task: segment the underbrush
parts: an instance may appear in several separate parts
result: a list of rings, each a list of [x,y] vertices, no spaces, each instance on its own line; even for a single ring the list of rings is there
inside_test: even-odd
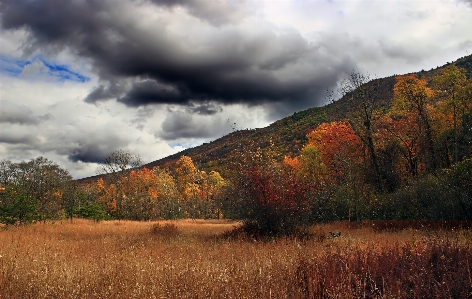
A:
[[[365,248],[352,248],[327,253],[322,258],[314,260],[301,259],[298,264],[296,274],[298,282],[298,294],[300,298],[472,298],[472,279],[471,275],[472,255],[470,246],[461,246],[450,240],[441,240],[433,239],[425,242],[413,243],[397,243],[379,246],[370,245]]]
[[[378,221],[367,221],[362,224],[366,226],[372,228],[374,232],[382,232],[387,231],[392,232],[396,232],[407,229],[426,230],[435,231],[433,230],[437,230],[472,229],[472,221],[461,220],[449,221],[423,221],[401,220],[394,220],[386,221],[380,220]]]
[[[305,240],[316,238],[316,235],[310,232],[307,227],[299,227],[292,229],[289,234],[288,232],[276,234],[277,233],[272,234],[265,231],[261,230],[257,223],[252,222],[248,222],[238,226],[236,226],[231,230],[221,235],[220,238],[223,239],[235,241],[238,240],[244,240],[269,241],[282,238]]]
[[[162,224],[160,223],[154,223],[151,228],[151,232],[155,235],[166,238],[170,238],[175,237],[179,234],[179,230],[175,224],[171,223]]]

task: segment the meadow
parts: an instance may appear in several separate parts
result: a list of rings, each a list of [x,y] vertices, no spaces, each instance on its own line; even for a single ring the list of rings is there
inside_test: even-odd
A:
[[[150,222],[112,221],[96,222],[78,219],[40,223],[0,230],[0,298],[472,298],[472,231],[466,228],[420,225],[416,226],[367,222],[359,225],[342,222],[312,226],[310,237],[304,239],[284,238],[261,241],[229,234],[240,223],[221,220],[187,220]],[[329,232],[339,232],[342,237],[335,237]]]

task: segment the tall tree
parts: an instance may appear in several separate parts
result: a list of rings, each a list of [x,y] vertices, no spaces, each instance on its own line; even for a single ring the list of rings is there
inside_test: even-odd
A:
[[[200,205],[200,200],[202,197],[201,191],[202,192],[201,186],[203,181],[203,175],[195,166],[192,159],[190,157],[183,155],[178,160],[175,165],[175,172],[177,176],[177,185],[180,193],[184,201],[185,206],[184,211],[185,216],[188,217],[195,218],[201,216],[198,208]]]
[[[182,209],[180,201],[180,195],[178,191],[176,182],[173,176],[169,172],[169,171],[154,167],[153,170],[156,174],[157,178],[157,188],[159,191],[160,218],[169,219],[175,219],[181,217]]]
[[[417,176],[420,169],[425,169],[421,164],[420,150],[419,150],[421,134],[416,124],[415,112],[413,111],[397,110],[394,108],[381,119],[379,126],[379,132],[381,136],[382,142],[385,145],[398,143],[401,156],[403,156],[403,166],[398,166],[401,173],[403,169],[404,176]],[[392,150],[388,148],[385,150]]]
[[[125,208],[128,214],[126,218],[137,220],[146,220],[157,219],[159,214],[158,203],[158,199],[160,191],[157,184],[157,173],[146,168],[143,168],[139,170],[133,170],[129,172],[129,175],[120,177],[120,195],[123,199]]]
[[[376,123],[383,113],[382,104],[378,88],[377,81],[367,84],[371,81],[369,75],[365,75],[355,71],[351,71],[350,77],[343,81],[338,89],[339,96],[344,97],[347,101],[344,109],[339,105],[337,110],[349,123],[355,133],[366,147],[368,152],[370,164],[374,171],[374,182],[378,190],[382,190],[382,176],[378,160],[374,138],[374,134],[376,130]],[[331,92],[327,97],[332,103],[334,100],[334,93]]]
[[[337,122],[323,123],[307,135],[308,141],[302,153],[312,148],[317,149],[321,156],[322,165],[326,167],[325,181],[336,189],[343,184],[348,190],[352,191],[352,200],[349,198],[349,216],[351,209],[351,202],[354,202],[354,211],[357,222],[360,219],[359,211],[360,191],[361,180],[360,167],[363,162],[363,144],[359,137],[353,130],[347,121],[343,122]]]
[[[187,184],[193,183],[197,180],[198,171],[194,164],[192,159],[190,157],[183,155],[178,160],[175,165],[175,172],[177,176],[179,191],[183,192]]]
[[[447,107],[451,107],[453,115],[453,134],[454,142],[453,159],[453,163],[458,162],[458,131],[457,133],[458,115],[459,111],[463,106],[462,100],[464,100],[463,96],[461,99],[461,93],[465,86],[467,81],[466,74],[465,70],[454,65],[450,65],[444,69],[442,73],[434,78],[435,87],[438,89],[439,96],[440,96],[445,100]]]
[[[89,189],[89,193],[92,193],[97,199],[97,201],[104,209],[109,215],[119,219],[122,218],[122,213],[123,211],[121,203],[122,202],[122,198],[118,192],[116,185],[112,183],[113,184],[106,185],[105,181],[100,177],[95,183],[96,184],[91,185]]]
[[[432,100],[433,91],[427,86],[427,82],[423,79],[419,79],[413,74],[400,76],[396,76],[396,83],[394,89],[394,104],[400,109],[407,111],[412,109],[416,112],[417,118],[417,125],[423,138],[427,154],[427,161],[426,166],[428,171],[435,171],[438,167],[438,163],[436,155],[435,143],[433,136],[433,131],[430,118],[428,111],[428,103]]]

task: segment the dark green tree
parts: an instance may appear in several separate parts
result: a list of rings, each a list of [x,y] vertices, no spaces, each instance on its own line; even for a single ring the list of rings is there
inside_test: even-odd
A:
[[[28,202],[31,200],[35,202],[37,212],[43,220],[50,218],[55,218],[59,216],[63,208],[63,199],[64,189],[67,183],[73,180],[68,171],[62,168],[54,162],[43,157],[38,157],[27,162],[23,161],[18,163],[13,163],[7,160],[0,161],[0,185],[9,190],[14,190],[8,195],[17,194],[23,194],[28,198]]]
[[[34,222],[40,218],[40,216],[37,211],[37,204],[35,200],[32,196],[27,194],[23,188],[2,187],[0,191],[0,223],[8,225],[21,224],[29,224]]]

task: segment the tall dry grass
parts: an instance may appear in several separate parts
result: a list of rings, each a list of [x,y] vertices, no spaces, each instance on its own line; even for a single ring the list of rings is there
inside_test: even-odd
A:
[[[409,229],[396,232],[375,232],[369,227],[353,227],[345,223],[337,223],[311,228],[315,237],[307,240],[283,239],[262,242],[245,238],[228,240],[220,236],[238,224],[234,222],[189,220],[170,222],[145,222],[115,221],[97,223],[75,219],[71,222],[42,223],[0,231],[0,298],[360,298],[423,298],[414,284],[423,279],[434,278],[436,282],[451,288],[449,294],[446,287],[435,293],[433,287],[429,298],[466,298],[472,290],[470,276],[472,260],[470,247],[472,234],[469,230],[419,230]],[[429,267],[427,255],[439,253],[436,257],[436,268]],[[342,238],[329,238],[329,231],[341,231]],[[467,285],[453,285],[450,278],[458,273],[464,276],[453,280]],[[399,292],[394,286],[406,284]],[[418,262],[418,267],[405,267]],[[402,268],[394,272],[393,266]],[[450,267],[456,267],[455,273]],[[431,284],[433,280],[424,280]]]

